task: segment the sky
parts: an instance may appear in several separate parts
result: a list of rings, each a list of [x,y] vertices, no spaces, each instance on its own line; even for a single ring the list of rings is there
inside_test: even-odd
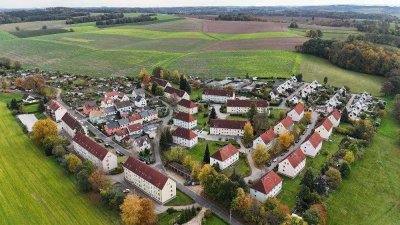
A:
[[[162,0],[0,0],[0,8],[32,8],[55,7],[61,6],[68,7],[99,7],[103,6],[114,7],[161,7],[204,6],[285,6],[318,5],[348,4],[371,5],[381,5],[400,6],[400,0],[321,0],[295,0],[297,1],[289,0],[166,0],[168,1]]]

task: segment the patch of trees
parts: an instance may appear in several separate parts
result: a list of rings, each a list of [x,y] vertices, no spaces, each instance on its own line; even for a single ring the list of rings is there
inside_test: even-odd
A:
[[[69,18],[71,19],[66,20],[66,24],[75,24],[82,23],[99,21],[103,21],[113,19],[123,18],[125,14],[121,13],[105,13],[107,14],[95,15],[91,15],[79,17]]]
[[[159,19],[149,14],[144,14],[137,17],[126,17],[114,19],[110,19],[96,22],[96,26],[101,26],[118,24],[137,23],[149,21],[155,21]]]
[[[298,28],[299,27],[297,23],[295,22],[291,22],[289,26],[289,28]]]
[[[324,35],[323,34],[321,30],[317,30],[309,29],[311,30],[306,30],[305,32],[305,36],[311,38],[320,38]]]
[[[400,26],[396,23],[393,29],[391,25],[390,21],[378,20],[379,21],[371,20],[364,20],[356,23],[355,26],[356,27],[358,31],[370,33],[383,34],[400,35]]]
[[[386,75],[392,71],[400,68],[400,53],[399,51],[378,46],[364,40],[360,40],[353,36],[349,36],[348,40],[344,41],[337,41],[317,39],[312,39],[307,41],[301,46],[297,46],[296,50],[303,53],[315,55],[327,59],[332,63],[342,68],[364,73],[382,76]]]
[[[382,34],[368,33],[364,35],[366,36],[362,36],[358,38],[363,38],[368,41],[378,44],[389,45],[391,46],[400,48],[400,35],[398,36],[387,34]]]
[[[4,57],[0,57],[0,67],[5,69],[10,70],[8,69],[20,70],[22,67],[21,63],[18,61],[14,61],[8,58]]]
[[[40,21],[59,20],[63,20],[68,19],[72,17],[77,17],[90,15],[88,13],[78,9],[58,7],[56,8],[37,9],[27,10],[19,10],[1,13],[0,14],[0,24],[11,23],[25,22],[32,21]]]
[[[261,21],[263,20],[252,15],[243,13],[229,13],[227,14],[221,14],[216,17],[215,20],[233,21]]]

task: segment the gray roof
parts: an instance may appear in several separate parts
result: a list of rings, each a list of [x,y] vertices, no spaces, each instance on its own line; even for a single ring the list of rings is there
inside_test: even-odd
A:
[[[145,136],[141,136],[141,137],[135,139],[135,141],[134,141],[137,146],[142,147],[144,142],[147,142],[151,144],[151,142],[148,136],[146,134]]]
[[[129,124],[129,122],[130,122],[128,118],[123,118],[119,120],[118,121],[119,125],[122,126]]]
[[[114,122],[111,122],[108,124],[107,125],[108,128],[111,129],[120,127],[119,123],[116,121],[112,121]]]
[[[145,95],[145,90],[142,88],[138,88],[140,89],[134,89],[133,92],[137,95]]]
[[[117,111],[114,106],[111,106],[106,108],[105,107],[104,112],[107,114],[117,113],[115,112]]]
[[[142,118],[144,118],[149,116],[149,115],[148,111],[144,111],[140,112],[141,119]]]
[[[137,102],[140,102],[143,97],[139,95],[135,98],[136,103]]]
[[[150,115],[157,114],[157,110],[153,109],[149,109],[151,110],[148,110],[148,114]]]
[[[127,101],[123,101],[121,102],[117,101],[114,103],[116,108],[119,109],[130,107],[132,106],[131,102]]]

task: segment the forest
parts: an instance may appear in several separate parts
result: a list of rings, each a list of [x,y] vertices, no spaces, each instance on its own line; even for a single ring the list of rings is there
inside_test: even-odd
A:
[[[156,15],[157,14],[147,14],[145,15],[143,14],[137,17],[126,17],[114,19],[111,19],[102,21],[98,21],[96,22],[96,26],[100,26],[118,24],[136,23],[149,21],[153,21],[157,20],[157,17],[152,17]]]
[[[96,15],[92,15],[79,17],[75,17],[67,20],[66,23],[67,24],[73,24],[90,22],[101,21],[113,19],[121,18],[125,17],[123,13],[105,13],[107,14]]]
[[[0,24],[12,23],[35,21],[61,20],[63,20],[74,17],[86,16],[90,14],[88,13],[77,9],[60,7],[58,8],[35,9],[31,10],[19,10],[1,13],[0,14]]]

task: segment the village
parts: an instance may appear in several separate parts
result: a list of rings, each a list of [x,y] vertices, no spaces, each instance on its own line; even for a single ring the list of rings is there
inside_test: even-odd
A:
[[[181,191],[189,196],[199,205],[208,207],[216,214],[233,224],[241,224],[238,220],[204,197],[199,175],[201,168],[207,164],[228,177],[239,176],[248,188],[250,196],[261,203],[278,196],[286,184],[281,177],[294,178],[306,169],[307,159],[319,157],[322,147],[331,142],[331,135],[345,117],[345,121],[356,121],[378,117],[378,111],[386,104],[367,93],[352,93],[345,87],[336,87],[315,81],[308,83],[302,80],[302,75],[294,75],[289,79],[226,78],[222,80],[181,76],[165,79],[161,76],[144,75],[139,79],[117,78],[98,78],[42,73],[41,75],[55,91],[52,98],[47,99],[26,89],[21,105],[43,104],[43,115],[24,113],[17,115],[29,133],[38,119],[49,117],[57,123],[58,131],[72,141],[69,150],[85,160],[89,160],[111,178],[115,182],[124,186],[123,191],[139,193],[154,200],[160,212],[166,209],[162,206],[173,200]],[[9,76],[9,80],[25,79],[36,74],[29,72]],[[12,85],[11,90],[17,91],[18,87]],[[177,152],[182,155],[178,157],[171,156]],[[376,121],[373,126],[378,127],[380,122]]]

